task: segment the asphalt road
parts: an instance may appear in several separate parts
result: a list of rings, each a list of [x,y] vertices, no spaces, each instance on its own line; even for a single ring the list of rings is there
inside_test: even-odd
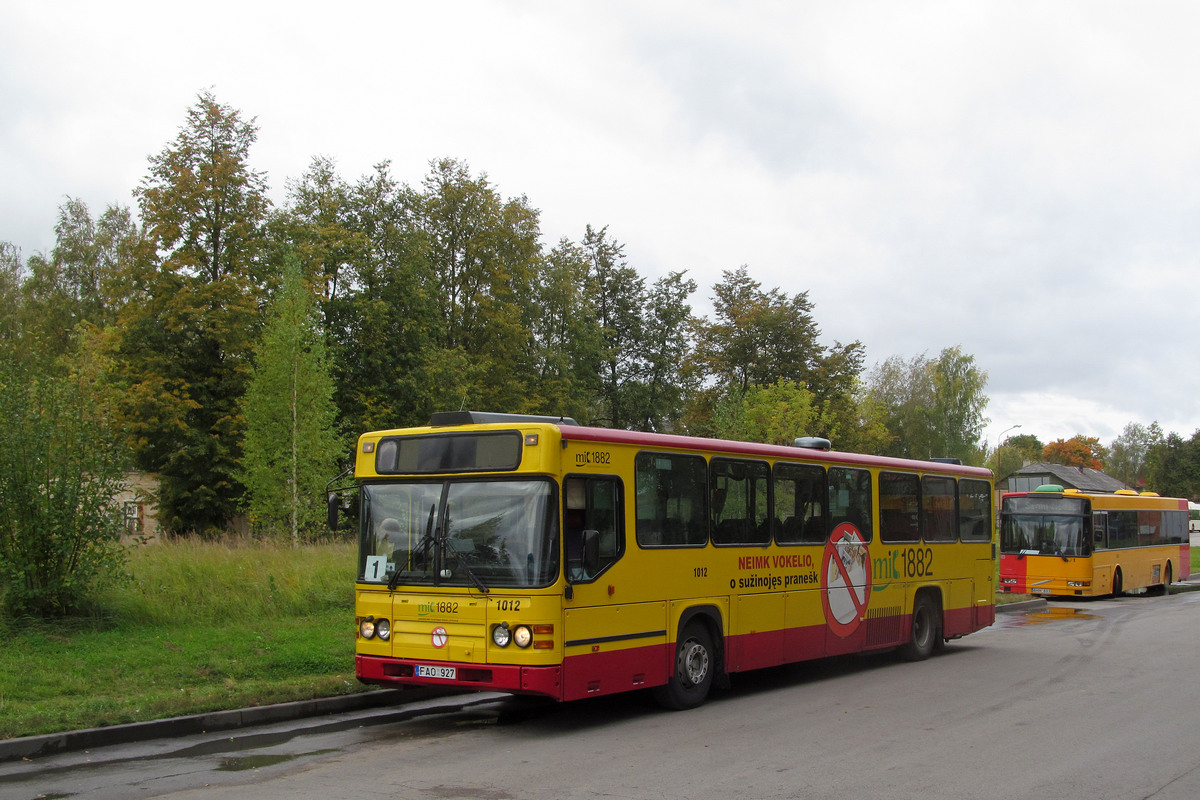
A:
[[[1053,603],[1036,614],[1004,614],[996,626],[961,640],[926,662],[906,664],[886,654],[830,660],[735,677],[734,686],[693,712],[663,712],[638,695],[556,706],[535,704],[494,695],[468,695],[241,730],[114,746],[0,764],[0,799],[80,796],[89,798],[204,798],[413,800],[552,798],[1039,798],[1157,798],[1200,798],[1200,679],[1200,592],[1163,597],[1128,597],[1082,603]]]

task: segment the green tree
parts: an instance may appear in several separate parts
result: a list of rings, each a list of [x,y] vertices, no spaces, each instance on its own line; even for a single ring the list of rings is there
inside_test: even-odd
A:
[[[16,359],[21,350],[20,346],[22,297],[21,288],[25,273],[25,269],[18,247],[8,242],[0,242],[0,358]]]
[[[1163,432],[1156,422],[1146,426],[1131,421],[1125,427],[1121,435],[1112,442],[1106,464],[1106,472],[1129,486],[1135,487],[1144,484],[1147,470],[1147,458],[1152,448],[1163,441]]]
[[[1007,447],[1016,451],[1020,454],[1023,460],[1022,466],[1027,462],[1034,462],[1042,460],[1045,445],[1040,440],[1035,434],[1020,434],[1005,438],[1003,442],[999,443],[999,447]]]
[[[263,176],[248,166],[248,152],[257,135],[257,127],[207,93],[201,95],[175,141],[150,161],[150,172],[137,192],[152,254],[138,263],[132,282],[144,291],[138,302],[126,304],[119,319],[122,336],[117,348],[126,390],[125,419],[134,434],[139,467],[160,474],[159,521],[170,531],[220,531],[235,514],[243,489],[234,476],[241,451],[243,424],[237,405],[245,389],[258,322],[259,289],[266,280],[264,224],[268,207]]]
[[[580,246],[564,239],[548,255],[537,281],[537,305],[540,311],[532,320],[533,343],[537,368],[536,390],[538,399],[534,410],[542,413],[567,415],[585,423],[590,422],[593,411],[593,392],[600,363],[602,332],[588,296],[588,260]]]
[[[96,404],[88,383],[77,376],[63,376],[0,360],[0,599],[9,615],[61,616],[87,608],[104,582],[121,578],[125,554],[119,538],[123,530],[122,508],[114,501],[123,484],[126,451]]]
[[[981,433],[986,421],[982,414],[988,400],[984,393],[987,375],[975,366],[973,357],[955,347],[944,349],[936,361],[922,355],[907,360],[895,355],[876,366],[868,378],[867,394],[880,410],[892,439],[884,449],[883,455],[918,458],[949,457],[962,459],[966,463],[982,463]]]
[[[285,531],[295,546],[305,533],[319,529],[324,507],[324,486],[335,471],[341,449],[334,431],[333,387],[325,359],[324,337],[316,304],[294,258],[285,265],[282,286],[270,306],[261,341],[255,351],[255,365],[243,403],[246,428],[243,463],[238,477],[247,489],[247,506],[253,526],[266,533]]]
[[[414,212],[428,266],[423,275],[432,282],[427,293],[436,305],[439,322],[432,333],[437,348],[429,351],[429,391],[434,405],[443,408],[469,405],[523,411],[531,405],[528,390],[536,375],[532,331],[536,277],[542,261],[538,213],[523,196],[504,200],[483,174],[473,178],[466,164],[450,159],[434,161]]]
[[[639,366],[632,406],[626,408],[629,418],[639,429],[650,431],[674,431],[680,423],[684,412],[685,399],[691,388],[683,365],[691,348],[690,332],[694,329],[694,319],[689,300],[697,285],[682,272],[672,272],[655,281],[644,300],[640,327],[641,333],[632,357]]]
[[[815,405],[815,395],[800,384],[782,379],[769,386],[752,385],[743,392],[734,391],[718,402],[714,417],[712,435],[724,439],[790,446],[796,438],[819,427],[820,412]]]
[[[753,386],[771,386],[782,380],[801,386],[813,394],[817,414],[806,434],[836,437],[841,430],[853,431],[860,420],[855,396],[862,367],[862,345],[857,342],[827,348],[819,342],[820,333],[807,292],[788,295],[777,289],[764,290],[759,282],[750,277],[747,266],[723,273],[723,280],[714,287],[714,319],[701,319],[696,325],[695,347],[684,373],[700,387],[693,393],[686,416],[688,430],[700,434],[711,433],[710,421],[716,406],[729,396],[734,403]]]
[[[1151,447],[1146,458],[1146,488],[1165,496],[1189,498],[1194,501],[1200,500],[1200,428],[1187,440],[1173,431]]]
[[[981,439],[984,427],[989,420],[982,413],[988,402],[986,394],[987,373],[977,367],[973,356],[964,353],[958,346],[942,350],[937,360],[931,365],[934,402],[931,420],[934,438],[934,447],[939,450],[930,454],[958,458],[967,463],[982,463]]]
[[[632,428],[635,424],[642,365],[636,353],[644,335],[645,279],[625,261],[624,246],[609,237],[607,227],[596,229],[587,225],[582,245],[588,264],[588,290],[594,315],[600,329],[602,340],[596,386],[597,406],[596,421],[618,429]]]
[[[699,322],[694,357],[702,375],[722,389],[746,390],[752,385],[770,385],[781,379],[806,385],[812,381],[816,359],[825,353],[818,341],[819,332],[806,291],[788,297],[778,289],[763,291],[760,283],[749,276],[747,266],[725,272],[723,280],[714,287],[715,320],[704,319]]]
[[[93,219],[85,203],[77,199],[68,199],[60,206],[58,222],[55,227],[56,243],[49,257],[39,254],[29,259],[27,272],[21,284],[20,312],[23,349],[45,363],[62,357],[75,349],[80,325],[106,326],[114,322],[114,311],[125,303],[131,290],[127,283],[143,242],[141,232],[133,223],[129,210],[115,205],[108,208],[97,221]]]

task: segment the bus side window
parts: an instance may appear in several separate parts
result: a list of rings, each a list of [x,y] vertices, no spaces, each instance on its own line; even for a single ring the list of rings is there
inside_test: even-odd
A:
[[[1103,513],[1095,513],[1093,516],[1093,532],[1094,548],[1098,550],[1107,548],[1107,524],[1107,515]]]
[[[871,542],[873,533],[872,525],[873,513],[871,494],[871,474],[868,470],[838,467],[833,467],[828,470],[829,507],[831,532],[841,524],[849,523],[858,530],[864,541]]]
[[[700,455],[658,453],[643,451],[635,456],[635,511],[638,545],[645,547],[676,546],[704,547],[708,541],[708,496],[707,461]]]
[[[625,549],[622,503],[621,482],[616,478],[572,477],[564,481],[565,508],[564,524],[567,576],[571,582],[587,582],[593,580],[621,558]]]

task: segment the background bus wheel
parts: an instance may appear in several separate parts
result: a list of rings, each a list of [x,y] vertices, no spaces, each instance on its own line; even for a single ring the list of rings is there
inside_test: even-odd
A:
[[[1173,571],[1171,563],[1169,562],[1165,566],[1164,581],[1162,588],[1162,594],[1165,596],[1169,595],[1171,591],[1171,585],[1173,581]]]
[[[918,596],[914,603],[911,630],[909,641],[900,647],[899,654],[904,660],[911,661],[923,660],[931,655],[941,636],[940,616],[937,606],[928,593]]]
[[[1112,585],[1112,591],[1111,593],[1113,597],[1117,597],[1121,595],[1122,591],[1122,576],[1121,571],[1119,568],[1114,571]]]
[[[693,708],[704,702],[711,687],[717,665],[712,640],[704,626],[699,624],[689,624],[677,643],[674,671],[665,685],[653,689],[655,700],[665,707],[676,710]]]

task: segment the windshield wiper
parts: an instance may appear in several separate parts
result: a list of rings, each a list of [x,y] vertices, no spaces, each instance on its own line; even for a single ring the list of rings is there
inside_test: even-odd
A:
[[[458,548],[450,547],[448,549],[454,553],[456,563],[462,567],[463,571],[473,584],[481,593],[486,594],[491,591],[484,583],[471,569],[469,564]],[[449,520],[447,517],[446,524],[446,528],[449,529]]]
[[[426,530],[413,552],[422,551],[428,558],[428,551],[430,546],[434,541],[434,524],[436,513],[436,504],[431,504]],[[398,584],[402,573],[400,569],[396,569],[394,572],[387,585],[388,591],[394,591]]]

